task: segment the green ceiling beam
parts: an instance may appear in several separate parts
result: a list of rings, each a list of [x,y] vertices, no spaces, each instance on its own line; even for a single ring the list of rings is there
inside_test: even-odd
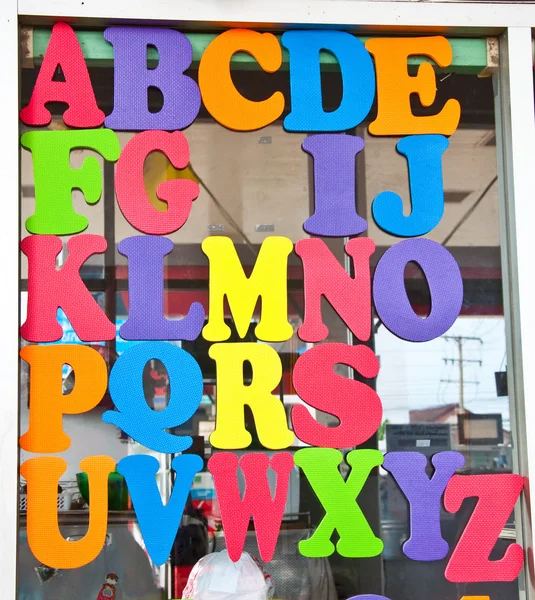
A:
[[[448,38],[453,50],[453,60],[451,66],[443,71],[461,74],[481,74],[488,66],[487,40],[483,38]],[[87,30],[77,30],[76,34],[81,46],[86,61],[89,66],[111,66],[113,62],[113,48],[103,37],[103,31]],[[24,31],[22,52],[23,65],[39,64],[46,50],[51,33],[51,29],[43,28],[29,28]],[[186,33],[193,47],[193,63],[197,65],[205,49],[217,34],[199,33]],[[246,53],[237,53],[233,56],[232,63],[235,69],[259,69],[254,57]],[[333,55],[327,52],[322,52],[320,61],[324,70],[336,69],[337,62]],[[157,53],[155,49],[149,49],[148,56],[149,64],[157,62]],[[414,56],[409,59],[409,66],[415,66],[423,62],[424,58]],[[288,52],[283,48],[283,69],[288,67]],[[358,37],[363,43],[370,37]]]

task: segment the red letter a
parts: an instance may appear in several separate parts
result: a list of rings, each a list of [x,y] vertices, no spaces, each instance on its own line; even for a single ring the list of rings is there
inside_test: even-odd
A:
[[[52,32],[29,104],[20,113],[20,119],[28,125],[37,126],[48,125],[51,120],[51,114],[44,104],[51,102],[67,103],[68,107],[63,116],[64,123],[71,127],[84,128],[99,127],[104,121],[105,115],[98,107],[81,48],[72,28],[67,23],[57,23],[53,28]],[[65,81],[55,81],[54,77],[58,66],[62,69]]]

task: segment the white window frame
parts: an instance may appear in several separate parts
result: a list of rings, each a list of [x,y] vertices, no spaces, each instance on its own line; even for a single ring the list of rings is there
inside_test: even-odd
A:
[[[19,297],[19,157],[18,102],[19,96],[18,23],[49,23],[64,18],[77,25],[120,23],[139,21],[190,28],[216,22],[222,29],[239,24],[255,27],[266,25],[271,29],[298,24],[337,26],[367,33],[380,26],[381,33],[414,29],[450,35],[500,36],[500,67],[495,77],[497,147],[500,172],[502,241],[505,316],[512,325],[508,330],[509,386],[518,405],[517,444],[520,448],[519,472],[528,480],[535,481],[535,436],[525,434],[535,430],[535,311],[532,307],[535,289],[532,259],[535,217],[535,109],[533,97],[533,52],[531,27],[535,27],[535,3],[389,2],[370,2],[355,0],[160,0],[153,2],[138,0],[0,0],[0,54],[2,61],[0,95],[1,132],[0,165],[1,218],[0,249],[2,264],[0,379],[3,394],[0,404],[0,577],[2,584],[2,600],[16,600],[16,560],[18,508],[18,416],[19,370],[18,349]],[[527,525],[522,533],[525,548],[532,546],[528,503],[522,507],[523,523]],[[534,588],[525,589],[527,598],[535,599]]]

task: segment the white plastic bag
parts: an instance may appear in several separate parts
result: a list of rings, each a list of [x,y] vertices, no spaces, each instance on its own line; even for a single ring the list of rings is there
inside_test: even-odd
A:
[[[192,600],[268,600],[272,598],[274,589],[272,579],[249,554],[244,552],[237,563],[232,562],[226,550],[210,554],[198,561],[190,574],[187,585],[183,592],[182,598]]]

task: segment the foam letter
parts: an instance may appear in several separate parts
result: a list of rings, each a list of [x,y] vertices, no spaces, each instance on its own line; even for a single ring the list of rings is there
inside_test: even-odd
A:
[[[296,244],[295,251],[303,263],[304,291],[305,309],[304,320],[298,331],[298,335],[303,341],[317,343],[327,338],[329,330],[322,320],[321,303],[322,295],[327,299],[356,337],[363,342],[370,338],[372,317],[371,302],[371,285],[369,259],[375,248],[375,244],[371,238],[354,238],[348,241],[345,247],[346,253],[353,258],[355,275],[353,279],[333,255],[327,246],[321,239],[302,239]]]
[[[285,410],[281,400],[271,392],[279,385],[282,375],[282,365],[277,353],[271,346],[254,343],[229,343],[212,345],[209,350],[209,356],[216,361],[217,377],[217,400],[216,427],[210,438],[211,446],[222,449],[239,449],[248,447],[252,440],[251,435],[245,428],[244,406],[248,405],[252,410],[259,439],[264,447],[275,450],[289,447],[294,442],[294,435],[288,428]],[[243,372],[243,365],[246,360],[251,364],[253,375],[250,385],[244,385]]]
[[[349,600],[389,600],[387,597],[379,595],[371,594],[363,594],[355,596],[354,596],[348,599]]]
[[[198,364],[192,356],[183,349],[164,342],[148,342],[133,345],[122,353],[113,366],[109,379],[109,391],[117,411],[105,411],[102,417],[104,422],[113,424],[121,429],[137,442],[156,452],[175,454],[189,448],[192,443],[192,437],[174,435],[164,430],[176,427],[188,421],[195,413],[202,399],[203,382],[202,373]],[[145,365],[151,359],[160,360],[164,365],[169,376],[170,392],[167,407],[159,412],[148,407],[144,394],[142,376]]]
[[[334,371],[335,364],[345,364],[355,369],[358,373],[367,378],[375,378],[379,370],[379,362],[373,351],[369,347],[362,345],[353,346],[340,343],[325,343],[309,349],[298,358],[293,370],[293,384],[297,394],[307,404],[323,412],[334,415],[339,419],[340,424],[334,428],[317,422],[311,415],[305,406],[297,404],[292,408],[292,421],[295,434],[300,440],[312,446],[344,449],[360,445],[370,438],[380,428],[383,410],[380,398],[374,390],[364,383],[343,377]],[[318,381],[323,382],[318,387]]]
[[[81,341],[89,342],[115,339],[116,327],[106,316],[81,279],[79,271],[82,265],[92,254],[105,252],[107,241],[100,235],[84,234],[70,239],[67,244],[68,256],[61,269],[56,269],[56,257],[62,250],[62,243],[60,238],[54,236],[40,235],[26,237],[21,243],[22,252],[28,257],[28,301],[26,322],[20,328],[21,336],[26,340],[32,342],[52,342],[60,340],[63,335],[63,330],[57,319],[58,307],[63,310]]]
[[[352,468],[345,482],[338,468],[343,459],[342,453],[338,450],[321,448],[308,448],[297,451],[294,456],[295,464],[301,468],[326,512],[325,516],[309,539],[299,542],[299,553],[309,558],[319,558],[333,555],[335,548],[330,538],[336,528],[339,537],[335,550],[341,555],[348,558],[364,558],[378,556],[383,551],[383,542],[375,536],[356,501],[358,496],[372,469],[383,462],[383,454],[376,450],[354,450],[347,454],[346,461]]]
[[[37,560],[51,568],[60,569],[77,569],[93,561],[103,550],[106,541],[108,509],[108,476],[115,468],[115,461],[109,456],[91,456],[80,461],[80,469],[87,474],[91,500],[89,510],[89,526],[86,534],[80,541],[66,541],[59,530],[57,511],[57,493],[58,481],[68,467],[66,461],[58,457],[42,457],[29,459],[21,465],[20,470],[27,483],[27,535],[29,547]]]
[[[232,56],[237,52],[247,52],[255,58],[262,69],[269,73],[277,72],[282,63],[282,51],[278,40],[273,34],[241,29],[231,29],[217,36],[205,49],[200,61],[198,73],[199,85],[204,105],[213,118],[226,127],[238,131],[252,131],[266,126],[278,119],[284,110],[285,100],[283,95],[279,90],[266,100],[256,102],[247,99],[238,92],[232,80],[230,65]]]
[[[429,107],[435,102],[437,85],[433,66],[428,62],[423,62],[418,69],[417,76],[408,76],[407,58],[414,55],[430,57],[442,68],[449,66],[452,60],[452,47],[445,37],[435,37],[405,38],[377,38],[366,41],[366,48],[374,57],[377,76],[377,99],[378,107],[377,118],[369,126],[370,133],[374,135],[453,134],[457,127],[460,119],[460,105],[457,100],[449,99],[437,115],[416,117],[412,113],[410,100],[411,94],[417,94],[423,107]]]
[[[105,129],[81,131],[33,131],[25,133],[21,138],[21,144],[32,152],[35,192],[35,213],[26,220],[25,226],[30,233],[39,234],[68,235],[79,233],[88,227],[88,218],[74,211],[72,201],[72,190],[77,189],[83,193],[85,201],[90,205],[99,202],[102,192],[102,179],[101,168],[96,157],[87,156],[80,168],[70,168],[71,150],[85,148],[99,153],[108,161],[116,161],[121,149],[115,132]]]
[[[452,513],[457,512],[466,498],[477,497],[478,501],[473,513],[452,554],[445,571],[445,578],[452,582],[514,581],[519,575],[523,565],[524,557],[522,546],[516,543],[509,545],[502,559],[489,561],[489,557],[501,533],[514,509],[523,487],[523,478],[518,474],[489,474],[487,475],[456,475],[452,477],[446,489],[444,503],[446,510]]]
[[[383,324],[395,335],[404,340],[416,342],[430,341],[443,335],[455,322],[462,308],[463,296],[463,284],[460,270],[454,258],[447,249],[438,243],[428,239],[413,239],[402,241],[391,247],[383,254],[376,267],[373,283],[373,296],[376,310]],[[404,278],[405,269],[408,262],[416,262],[424,272],[430,292],[431,300],[431,311],[428,317],[422,318],[415,314],[408,299]]]
[[[230,337],[231,331],[224,321],[224,297],[226,296],[238,333],[242,338],[247,334],[258,298],[262,297],[261,318],[255,329],[255,336],[261,341],[278,342],[287,340],[293,335],[293,329],[287,318],[287,269],[288,255],[293,251],[293,244],[288,238],[273,236],[267,237],[262,244],[252,273],[249,278],[245,275],[233,243],[228,237],[215,236],[204,239],[201,250],[208,256],[210,263],[209,288],[209,320],[202,333],[204,338],[209,341],[225,341]]]
[[[145,455],[136,455],[123,458],[118,464],[117,471],[125,477],[128,489],[136,514],[143,539],[152,562],[159,566],[163,565],[168,558],[181,521],[185,505],[194,477],[203,467],[203,460],[198,455],[180,455],[172,459],[171,467],[176,473],[172,493],[166,505],[162,504],[162,499],[155,480],[160,465],[156,457]]]
[[[440,521],[441,503],[442,496],[447,485],[455,471],[463,466],[465,461],[464,456],[458,452],[446,452],[436,453],[431,459],[435,470],[431,480],[426,473],[427,459],[425,455],[417,452],[390,452],[386,454],[384,461],[383,468],[391,473],[395,480],[410,503],[410,537],[403,546],[403,552],[409,559],[417,561],[434,561],[443,559],[447,556],[449,549],[448,543],[442,538]]]
[[[22,348],[20,355],[30,366],[29,400],[30,404],[28,431],[20,439],[20,447],[28,452],[41,453],[54,453],[66,451],[71,446],[71,438],[62,430],[62,414],[80,414],[90,411],[98,405],[104,395],[107,385],[107,368],[104,359],[95,349],[83,345],[63,344],[52,346],[29,345]],[[75,381],[73,390],[68,394],[63,394],[62,383],[62,369],[64,364],[70,365],[74,371]]]
[[[243,474],[246,488],[242,500],[237,478],[238,458],[234,453],[216,453],[209,459],[208,468],[213,477],[221,514],[222,525],[224,530],[227,550],[232,561],[237,562],[242,554],[251,516],[253,517],[258,546],[261,558],[265,562],[272,561],[287,500],[290,473],[294,467],[293,456],[287,452],[275,454],[271,460],[266,454],[254,453],[244,455],[238,462]],[[268,466],[276,473],[276,489],[273,500],[267,476]]]
[[[129,314],[127,321],[120,327],[120,336],[126,340],[195,340],[201,332],[204,321],[204,307],[198,302],[193,302],[186,317],[176,320],[167,320],[164,314],[164,257],[172,251],[174,246],[173,242],[167,238],[156,236],[134,236],[123,240],[118,245],[118,251],[128,257]]]
[[[444,197],[441,158],[449,143],[445,136],[435,135],[417,135],[403,138],[396,146],[398,152],[407,158],[409,175],[411,206],[411,212],[409,216],[404,215],[403,201],[399,195],[390,191],[381,192],[373,201],[372,206],[373,217],[378,226],[387,232],[400,237],[413,237],[425,235],[431,231],[439,224],[444,212]]]
[[[284,121],[284,128],[289,131],[311,132],[316,131],[342,131],[352,129],[361,123],[370,111],[375,96],[375,75],[372,60],[362,43],[350,33],[341,31],[314,31],[289,31],[282,34],[282,43],[289,51],[291,111]],[[321,50],[331,52],[338,61],[342,79],[343,95],[339,107],[332,111],[325,111],[322,104],[322,96],[320,66],[320,54]]]
[[[144,233],[158,235],[170,234],[180,229],[185,223],[191,211],[192,203],[199,195],[199,187],[196,182],[186,179],[174,179],[161,183],[157,189],[157,197],[169,206],[166,212],[159,211],[151,204],[144,186],[143,168],[145,160],[150,153],[157,151],[163,152],[176,169],[184,169],[188,166],[190,157],[188,144],[184,135],[178,131],[171,133],[160,131],[145,131],[134,136],[125,146],[117,164],[115,180],[117,202],[124,216],[132,226]]]
[[[84,128],[99,127],[104,121],[104,113],[98,108],[88,72],[80,45],[72,28],[67,23],[56,23],[53,27],[51,35],[28,106],[21,110],[20,119],[26,124],[32,126],[39,126],[48,125],[53,117],[45,105],[50,102],[59,102],[69,105],[63,115],[64,123],[70,127]],[[59,66],[64,76],[64,81],[54,81],[54,77]]]
[[[364,140],[357,136],[341,134],[320,134],[310,136],[305,139],[302,145],[303,150],[311,155],[314,160],[314,187],[315,209],[314,214],[305,221],[303,228],[308,233],[321,236],[342,237],[360,234],[367,229],[367,221],[357,214],[355,203],[355,194],[356,190],[355,179],[356,170],[355,163],[355,157],[364,147]]]
[[[193,54],[191,44],[184,34],[168,28],[129,27],[108,27],[104,32],[104,38],[113,45],[115,73],[114,86],[114,110],[105,120],[106,127],[116,130],[177,130],[186,128],[195,120],[200,108],[201,99],[198,87],[192,78],[183,73],[191,66]],[[150,112],[148,105],[148,89],[152,87],[159,89],[163,96],[163,107],[157,112]],[[148,46],[155,46],[159,56],[158,65],[152,69],[147,69],[147,50]]]

